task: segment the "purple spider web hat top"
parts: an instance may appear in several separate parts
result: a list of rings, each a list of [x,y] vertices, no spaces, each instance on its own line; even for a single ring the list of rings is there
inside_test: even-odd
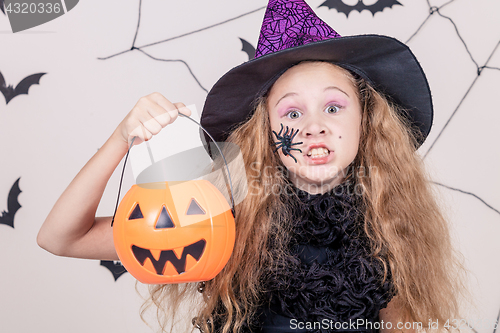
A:
[[[320,19],[308,5],[302,0],[289,1],[279,0],[271,0],[268,5],[264,18],[256,51],[255,58],[271,53],[298,46],[327,39],[341,37],[337,32]]]
[[[317,61],[328,62],[339,66],[364,79],[399,108],[401,116],[406,119],[417,140],[418,147],[422,144],[430,131],[433,119],[433,108],[431,95],[428,83],[422,68],[408,46],[394,38],[380,35],[341,36],[317,16],[304,0],[270,0],[265,13],[256,51],[255,58],[232,69],[220,78],[207,95],[201,118],[201,124],[217,142],[225,141],[235,128],[249,119],[255,110],[255,102],[266,95],[276,80],[288,69],[304,61]],[[202,141],[209,142],[205,135],[201,133]]]

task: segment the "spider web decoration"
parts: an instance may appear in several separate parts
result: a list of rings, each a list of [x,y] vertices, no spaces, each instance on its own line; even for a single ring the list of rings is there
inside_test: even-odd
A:
[[[141,20],[141,16],[142,0],[139,0],[138,20],[136,29],[131,48],[127,50],[105,57],[96,58],[99,60],[107,60],[116,56],[125,54],[132,51],[136,50],[142,53],[146,56],[152,59],[157,61],[168,62],[179,62],[185,65],[193,78],[197,83],[202,90],[208,93],[208,91],[201,83],[195,75],[191,69],[187,62],[181,59],[165,59],[157,58],[146,52],[143,50],[146,48],[164,43],[188,36],[197,33],[222,25],[259,11],[266,8],[265,6],[256,9],[251,11],[215,24],[183,34],[165,39],[160,41],[140,46],[135,46],[136,42],[137,36],[139,32]]]
[[[413,39],[431,19],[431,17],[436,17],[436,13],[439,18],[447,20],[452,26],[458,38],[463,46],[471,61],[475,65],[476,75],[468,87],[464,95],[460,98],[458,103],[451,114],[440,129],[437,135],[432,142],[422,158],[425,160],[436,145],[442,141],[446,130],[449,130],[453,124],[452,119],[455,118],[473,88],[486,70],[493,71],[498,71],[500,68],[487,65],[491,60],[498,49],[500,41],[492,45],[492,50],[483,65],[479,65],[473,56],[469,47],[462,36],[456,23],[452,18],[443,14],[441,10],[457,0],[451,0],[440,6],[433,6],[429,0],[426,0],[429,10],[429,14],[414,33],[409,37],[406,43],[410,45]],[[500,317],[500,310],[499,310],[495,321],[491,321],[487,322],[483,320],[477,321],[473,320],[469,322],[470,318],[465,318],[466,324],[463,328],[467,328],[477,333],[480,330],[490,330],[494,333],[496,332]],[[500,216],[500,211],[488,203],[479,196],[471,192],[434,181],[434,184],[443,188],[472,197],[480,201],[486,207]],[[491,184],[495,187],[495,182]],[[495,153],[495,150],[490,153]]]
[[[452,0],[439,7],[433,6],[430,4],[429,0],[426,0],[429,7],[429,14],[422,24],[421,24],[417,30],[406,42],[407,45],[413,38],[417,34],[433,15],[437,13],[441,17],[447,19],[453,26],[456,32],[458,37],[463,44],[467,53],[470,57],[477,69],[477,75],[476,77],[465,94],[461,99],[460,102],[449,118],[444,126],[440,131],[437,137],[433,142],[425,154],[424,159],[432,149],[458,110],[476,82],[484,69],[500,70],[500,68],[487,66],[492,57],[495,53],[497,49],[500,44],[500,41],[497,43],[492,52],[483,66],[479,66],[478,64],[472,55],[467,45],[464,40],[460,34],[457,26],[451,18],[444,15],[439,11],[449,4],[456,0]]]
[[[317,17],[310,7],[304,2],[292,3],[289,1],[275,0],[269,2],[269,7],[265,14],[263,22],[255,58],[271,53],[293,47],[327,39],[341,37],[338,33]]]
[[[426,0],[429,8],[429,14],[415,32],[410,37],[406,42],[406,44],[410,44],[411,40],[419,33],[433,15],[437,14],[442,18],[446,19],[452,24],[457,35],[464,47],[471,60],[475,65],[477,72],[476,76],[452,113],[444,125],[440,130],[437,136],[423,156],[423,159],[425,159],[441,137],[469,94],[484,70],[500,70],[500,68],[488,66],[488,64],[500,45],[500,41],[494,46],[493,50],[487,59],[484,65],[479,66],[477,62],[472,55],[467,45],[462,37],[456,24],[453,19],[441,13],[441,9],[457,0],[452,0],[438,7],[436,6],[432,6],[429,0]],[[456,191],[474,197],[482,202],[488,208],[500,215],[500,211],[492,206],[475,194],[459,189],[436,182],[433,183],[437,185],[453,191]]]

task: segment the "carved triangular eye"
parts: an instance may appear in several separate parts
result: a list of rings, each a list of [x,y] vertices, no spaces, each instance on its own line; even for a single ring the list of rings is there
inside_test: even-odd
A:
[[[144,218],[144,217],[140,208],[139,204],[137,204],[132,212],[129,217],[129,220],[138,219]]]
[[[163,207],[155,227],[156,229],[169,228],[175,228],[175,226],[168,212],[165,207],[164,205]]]
[[[204,215],[205,213],[205,212],[197,202],[194,198],[192,198],[186,214],[187,215]]]

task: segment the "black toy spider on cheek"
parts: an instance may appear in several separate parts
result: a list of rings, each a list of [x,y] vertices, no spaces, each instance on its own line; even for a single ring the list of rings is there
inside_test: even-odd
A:
[[[284,155],[288,157],[288,155],[294,159],[295,163],[297,163],[297,160],[291,153],[292,150],[296,150],[302,153],[301,149],[291,147],[294,145],[302,144],[303,142],[292,143],[294,138],[299,131],[298,129],[294,132],[293,128],[289,129],[287,125],[285,131],[282,135],[283,129],[283,124],[279,124],[282,126],[278,134],[274,130],[272,131],[276,137],[277,141],[275,143],[277,146],[274,152],[278,151],[281,148]]]

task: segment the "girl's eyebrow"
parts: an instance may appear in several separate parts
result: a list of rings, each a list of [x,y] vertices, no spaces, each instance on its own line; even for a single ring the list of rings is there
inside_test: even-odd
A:
[[[281,100],[285,98],[291,96],[296,95],[298,94],[294,92],[291,92],[287,93],[279,99],[275,105],[276,106],[278,105]]]
[[[341,92],[347,96],[348,97],[350,97],[347,93],[338,87],[334,86],[329,86],[325,88],[324,91],[330,90],[334,89],[332,90],[337,90]]]
[[[331,90],[337,90],[341,92],[347,96],[348,97],[350,97],[347,93],[338,87],[334,86],[329,86],[325,88],[324,91]],[[277,106],[281,100],[287,97],[293,96],[298,94],[294,92],[289,92],[284,95],[276,102],[275,106]]]

